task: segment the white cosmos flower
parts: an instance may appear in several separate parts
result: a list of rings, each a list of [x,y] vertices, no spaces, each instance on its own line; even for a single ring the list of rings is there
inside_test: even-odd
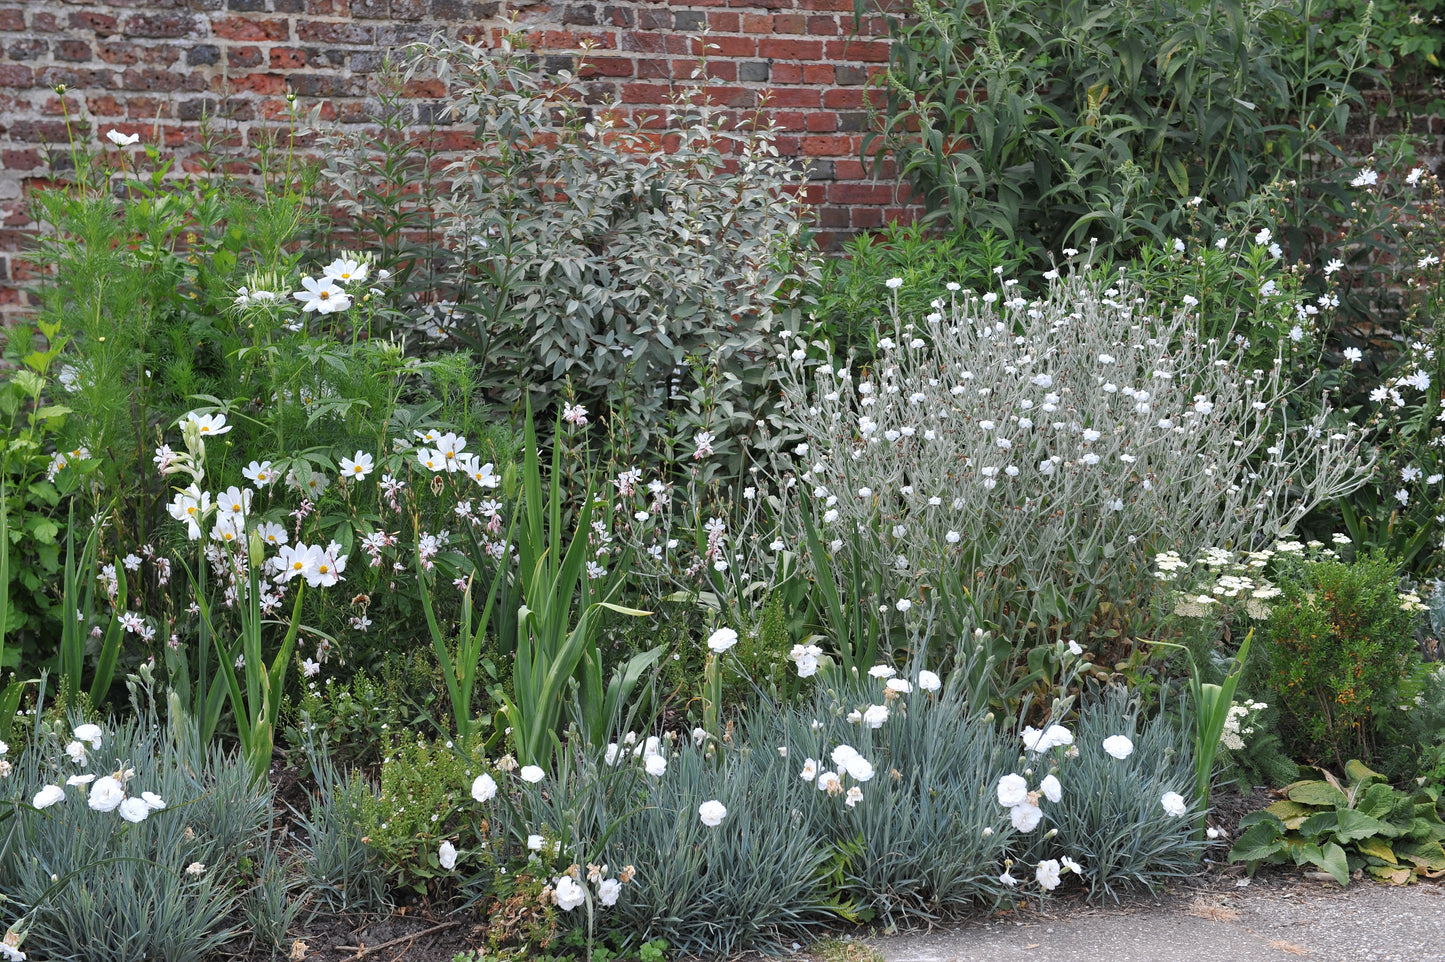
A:
[[[95,781],[91,787],[88,804],[91,809],[102,812],[109,812],[114,810],[121,804],[125,797],[124,789],[120,781],[113,776],[104,776]]]
[[[1102,745],[1105,751],[1114,758],[1122,760],[1128,758],[1134,750],[1133,742],[1125,735],[1114,735],[1104,739]]]
[[[576,908],[584,902],[586,898],[585,891],[581,885],[570,876],[561,876],[556,881],[554,887],[554,898],[558,907],[565,911],[570,911]]]
[[[272,462],[268,461],[260,462],[253,460],[243,471],[243,476],[258,487],[265,487],[274,482],[276,476],[272,470]]]
[[[1028,793],[1028,786],[1025,778],[1015,773],[1011,773],[1000,779],[997,788],[997,795],[1000,806],[1010,808],[1022,804],[1026,801]]]
[[[338,258],[324,268],[323,273],[324,277],[343,284],[364,282],[367,276],[368,270],[367,265],[354,259],[344,258]]]
[[[715,653],[720,654],[725,652],[735,645],[738,639],[737,632],[730,628],[724,627],[718,629],[711,634],[707,640],[707,647]]]
[[[53,785],[46,785],[34,797],[32,801],[32,808],[43,809],[65,800],[66,796],[63,788]]]
[[[1040,785],[1040,789],[1045,797],[1052,803],[1058,803],[1061,799],[1061,785],[1058,779],[1053,774],[1049,774],[1042,781]]]
[[[1047,891],[1054,889],[1060,884],[1060,864],[1058,860],[1048,859],[1040,862],[1036,869],[1036,879],[1042,888]]]
[[[485,773],[476,777],[471,787],[471,794],[475,801],[482,803],[489,801],[496,796],[498,788],[495,781],[489,774]]]
[[[351,298],[333,279],[325,277],[318,280],[306,276],[301,280],[304,290],[293,293],[293,297],[302,303],[303,312],[316,312],[320,314],[327,314],[345,310],[351,306]]]
[[[135,797],[126,797],[118,806],[119,815],[127,821],[133,823],[138,823],[147,819],[151,809],[143,799]]]
[[[121,147],[134,145],[139,142],[140,137],[139,133],[125,134],[116,129],[110,129],[106,135],[107,139],[113,144]]]
[[[702,824],[708,827],[715,827],[721,824],[727,813],[725,806],[719,801],[714,799],[703,802],[698,809],[699,817]]]
[[[357,480],[364,480],[374,469],[374,460],[372,456],[362,451],[358,450],[353,458],[342,458],[339,464],[340,472],[343,477],[353,478]]]
[[[438,853],[438,860],[441,868],[449,871],[455,868],[458,855],[457,848],[448,840],[444,840],[440,845]]]
[[[1179,794],[1173,791],[1164,793],[1161,799],[1161,804],[1165,812],[1172,817],[1178,818],[1186,815],[1187,807],[1184,798]]]
[[[534,765],[528,765],[521,768],[519,775],[522,780],[528,783],[534,784],[540,782],[545,777],[545,773],[541,767]]]

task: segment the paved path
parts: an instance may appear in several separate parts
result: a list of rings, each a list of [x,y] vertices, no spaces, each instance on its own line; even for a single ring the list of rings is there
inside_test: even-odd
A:
[[[1223,879],[1208,887],[1118,909],[1094,909],[1077,902],[1050,901],[1005,917],[927,933],[905,933],[866,940],[890,962],[1204,962],[1445,962],[1445,885],[1429,882],[1402,888],[1358,880],[1347,889],[1308,880],[1284,879],[1236,887],[1233,879]]]

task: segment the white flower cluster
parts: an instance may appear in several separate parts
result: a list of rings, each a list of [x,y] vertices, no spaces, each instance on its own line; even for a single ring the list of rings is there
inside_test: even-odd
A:
[[[875,773],[873,765],[853,747],[846,744],[840,744],[833,749],[829,756],[834,768],[820,771],[822,763],[810,757],[805,759],[799,777],[806,781],[813,782],[820,791],[825,791],[832,796],[844,796],[846,807],[853,808],[864,798],[861,785],[871,780]],[[858,783],[850,786],[845,785],[845,778]]]
[[[136,774],[132,769],[124,769],[98,777],[92,773],[73,774],[66,779],[65,785],[88,795],[88,808],[103,813],[115,811],[128,822],[137,823],[143,821],[154,811],[165,809],[166,803],[160,796],[151,792],[142,792],[138,795],[127,794],[127,785]],[[65,753],[71,761],[78,765],[84,765],[88,762],[87,749],[97,749],[103,744],[103,732],[98,725],[87,723],[75,727],[72,740],[65,746]],[[40,789],[33,798],[31,804],[37,811],[67,801],[66,788],[51,783]],[[5,746],[0,742],[0,755]]]
[[[1245,748],[1244,736],[1253,734],[1255,730],[1254,723],[1261,712],[1268,708],[1268,704],[1247,698],[1243,703],[1232,703],[1228,713],[1221,733],[1220,744],[1230,750],[1239,751]]]

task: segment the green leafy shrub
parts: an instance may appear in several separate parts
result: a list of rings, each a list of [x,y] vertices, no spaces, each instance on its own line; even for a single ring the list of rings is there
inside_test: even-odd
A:
[[[1328,137],[1343,135],[1351,108],[1364,104],[1356,85],[1368,75],[1367,25],[1328,51],[1312,22],[1322,11],[1310,0],[1297,3],[1136,0],[1012,0],[983,4],[925,0],[912,5],[913,18],[892,20],[891,67],[882,79],[887,99],[882,127],[865,141],[865,152],[896,158],[898,171],[925,201],[957,225],[970,224],[1021,240],[1040,253],[1100,240],[1105,248],[1129,249],[1142,240],[1174,235],[1194,196],[1220,210],[1243,200],[1284,171],[1301,184],[1314,178],[1317,156],[1340,156]]]
[[[1397,712],[1403,684],[1418,658],[1414,632],[1422,604],[1400,595],[1396,562],[1384,555],[1370,555],[1351,563],[1329,560],[1302,562],[1298,568],[1281,573],[1277,583],[1284,594],[1274,602],[1263,634],[1271,665],[1270,682],[1282,714],[1281,731],[1289,752],[1310,760],[1331,760],[1343,767],[1343,758],[1359,758],[1369,763],[1388,757],[1390,748],[1384,727]]]
[[[659,119],[625,120],[586,103],[572,73],[541,77],[512,34],[494,46],[443,39],[414,49],[408,77],[429,71],[458,91],[447,106],[453,121],[473,128],[478,147],[446,171],[453,191],[439,202],[440,227],[453,254],[448,299],[458,302],[442,332],[469,345],[485,368],[503,373],[495,387],[551,401],[561,397],[568,380],[581,403],[594,412],[611,406],[641,441],[664,427],[666,413],[700,385],[699,370],[717,369],[733,388],[757,384],[758,366],[749,363],[773,326],[791,281],[812,270],[802,245],[805,208],[793,189],[803,173],[778,155],[771,133],[759,126],[730,130],[702,88],[688,92]],[[729,400],[742,404],[748,394],[738,389]]]
[[[1323,780],[1302,780],[1285,787],[1286,798],[1245,817],[1240,824],[1242,833],[1230,853],[1230,860],[1245,862],[1251,873],[1262,863],[1313,865],[1346,886],[1352,873],[1363,868],[1374,877],[1397,885],[1445,874],[1445,825],[1438,810],[1439,791],[1407,793],[1393,789],[1383,777],[1355,759],[1344,765],[1347,780],[1344,784],[1331,773],[1321,769]]]

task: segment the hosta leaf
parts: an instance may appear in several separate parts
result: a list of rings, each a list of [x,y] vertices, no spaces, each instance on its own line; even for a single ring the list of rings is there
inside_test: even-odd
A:
[[[1357,839],[1354,844],[1356,849],[1363,854],[1383,861],[1396,866],[1398,861],[1388,842],[1381,838],[1375,837]]]
[[[1331,808],[1348,808],[1346,796],[1338,789],[1322,781],[1300,781],[1287,787],[1286,794],[1289,799],[1303,804]]]
[[[1408,884],[1412,879],[1413,874],[1410,869],[1401,867],[1394,868],[1382,866],[1367,866],[1366,871],[1375,878],[1396,885]]]

